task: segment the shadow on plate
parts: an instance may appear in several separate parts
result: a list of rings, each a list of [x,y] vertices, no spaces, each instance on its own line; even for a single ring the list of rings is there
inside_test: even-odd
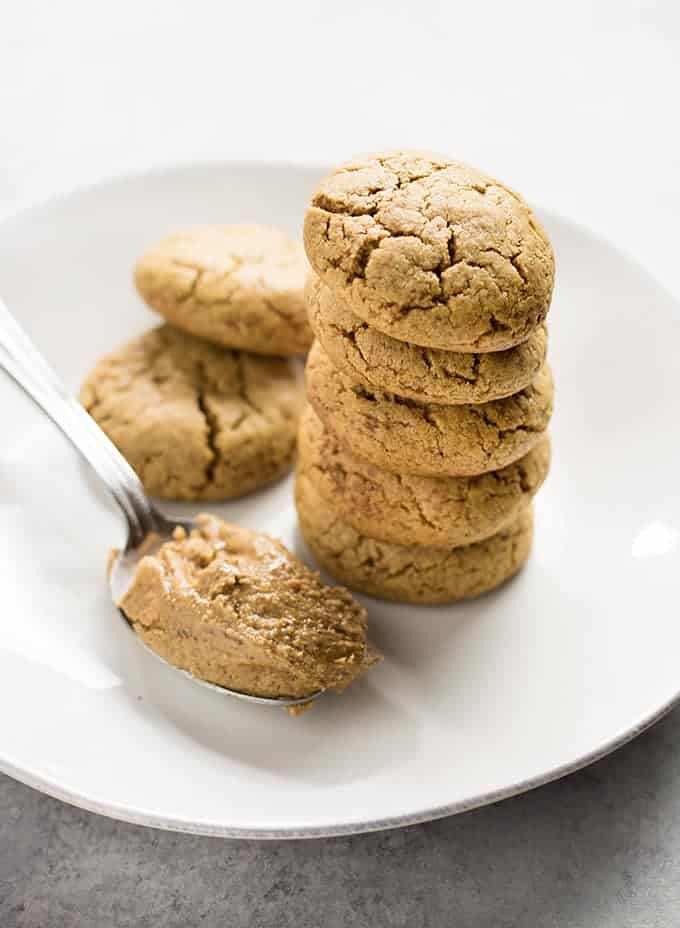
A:
[[[271,772],[278,777],[287,777],[319,784],[342,784],[365,778],[393,765],[403,766],[405,759],[418,753],[419,730],[405,703],[387,697],[393,675],[388,667],[380,666],[341,694],[328,693],[318,699],[311,710],[298,717],[291,717],[285,710],[254,705],[201,688],[158,661],[134,640],[134,635],[121,626],[120,633],[126,653],[123,663],[127,694],[136,711],[159,716],[189,739],[233,762]],[[381,673],[380,689],[370,678]],[[143,694],[141,702],[135,698],[137,693]]]

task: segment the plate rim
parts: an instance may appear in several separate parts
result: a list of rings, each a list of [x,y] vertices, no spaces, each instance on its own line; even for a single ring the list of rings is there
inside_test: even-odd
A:
[[[28,774],[0,755],[0,772],[44,794],[78,808],[118,821],[168,831],[208,837],[245,840],[292,840],[330,838],[372,833],[421,824],[481,808],[523,794],[577,772],[600,760],[629,743],[654,725],[680,704],[680,691],[666,704],[602,746],[571,762],[557,767],[545,773],[475,797],[405,815],[345,823],[341,825],[267,828],[225,826],[175,817],[169,818],[115,803],[96,800],[59,786],[49,779],[33,774]]]
[[[601,745],[573,760],[513,784],[466,799],[407,814],[383,818],[352,821],[337,825],[265,828],[216,825],[203,820],[196,821],[179,816],[167,817],[127,805],[95,799],[85,794],[61,787],[55,779],[31,772],[17,765],[0,749],[0,772],[38,791],[75,807],[119,821],[180,833],[234,839],[276,840],[325,838],[377,832],[424,823],[479,808],[525,793],[583,769],[626,745],[658,722],[680,705],[680,683],[672,697],[655,710],[641,717]],[[257,168],[273,170],[290,169],[322,175],[329,170],[329,164],[297,159],[233,159],[224,157],[152,164],[138,169],[104,176],[97,180],[66,188],[46,197],[27,203],[0,216],[0,230],[14,222],[30,218],[30,214],[55,207],[75,197],[85,195],[101,188],[155,176],[215,170],[227,167],[237,170]],[[597,231],[548,204],[535,206],[538,212],[583,232],[615,252],[629,264],[652,279],[673,301],[678,297],[634,255]]]

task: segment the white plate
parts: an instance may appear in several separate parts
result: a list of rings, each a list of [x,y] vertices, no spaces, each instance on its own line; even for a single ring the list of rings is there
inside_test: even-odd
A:
[[[14,386],[0,377],[3,438],[0,448],[0,561],[2,612],[0,627],[0,765],[7,773],[54,796],[114,817],[172,829],[229,836],[300,837],[367,831],[430,819],[509,796],[577,768],[630,739],[678,701],[680,688],[680,499],[677,476],[680,453],[680,394],[677,370],[680,316],[672,299],[628,258],[569,221],[544,213],[559,261],[558,285],[552,312],[551,355],[557,383],[553,472],[537,503],[537,533],[533,558],[521,576],[498,593],[464,606],[422,609],[367,601],[374,637],[388,659],[342,698],[329,696],[302,718],[248,705],[196,688],[136,646],[112,609],[103,576],[107,549],[121,540],[121,524],[73,452]],[[74,390],[96,357],[155,321],[132,291],[130,266],[143,248],[169,229],[200,222],[265,220],[297,233],[305,204],[321,168],[226,164],[179,169],[123,179],[79,192],[17,216],[0,227],[0,291]],[[226,516],[273,533],[299,549],[289,481],[219,511]]]

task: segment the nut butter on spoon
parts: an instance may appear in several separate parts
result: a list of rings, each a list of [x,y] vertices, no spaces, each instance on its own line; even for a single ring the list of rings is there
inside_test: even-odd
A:
[[[211,515],[201,515],[194,521],[169,521],[152,505],[132,468],[78,402],[70,395],[0,299],[0,365],[46,413],[93,468],[120,507],[128,529],[124,550],[114,552],[108,566],[112,599],[141,642],[159,658],[197,683],[245,700],[300,711],[326,689],[342,690],[380,658],[367,640],[365,610],[343,589],[329,587],[280,543],[267,536],[231,525]]]

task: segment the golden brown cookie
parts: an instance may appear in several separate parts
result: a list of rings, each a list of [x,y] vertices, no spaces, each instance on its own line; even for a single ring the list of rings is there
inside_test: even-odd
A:
[[[305,475],[321,497],[360,534],[383,541],[400,544],[407,538],[410,544],[444,548],[473,543],[496,533],[515,520],[527,506],[547,476],[550,462],[550,443],[547,435],[524,457],[502,469],[473,477],[426,477],[395,474],[378,467],[347,451],[323,425],[314,412],[308,406],[301,418],[298,442],[298,472]]]
[[[142,557],[130,588],[118,604],[142,639],[166,660],[202,679],[259,697],[303,697],[324,689],[343,690],[381,657],[367,641],[367,612],[342,588],[330,587],[277,540],[206,515],[198,515],[197,526],[189,536],[181,529],[155,553]]]
[[[304,242],[311,265],[329,287],[346,298],[354,312],[371,325],[397,339],[424,346],[457,351],[479,352],[506,349],[524,341],[547,315],[553,289],[554,257],[546,234],[523,199],[502,184],[465,165],[435,154],[399,151],[360,157],[339,167],[320,183],[304,220]]]
[[[331,508],[304,474],[298,474],[296,484],[296,501],[302,534],[308,546],[322,567],[350,588],[379,598],[414,603],[442,603],[475,597],[493,589],[517,573],[528,557],[531,548],[533,521],[531,508],[525,510],[515,521],[498,533],[474,544],[445,549],[407,544],[393,544],[375,540],[361,534]]]
[[[217,500],[241,496],[282,476],[291,466],[294,455],[297,424],[302,404],[302,389],[291,361],[263,357],[224,349],[165,325],[147,332],[102,359],[88,376],[81,390],[80,401],[132,465],[149,493],[168,499]]]
[[[331,290],[315,275],[310,275],[305,292],[310,320],[314,333],[333,362],[337,367],[361,378],[370,387],[391,392],[420,401],[448,404],[481,403],[508,396],[521,390],[533,381],[545,360],[548,342],[546,325],[542,324],[520,345],[503,351],[482,353],[462,353],[422,347],[397,340],[374,328],[353,313],[345,300]]]
[[[307,395],[318,416],[347,448],[380,467],[394,472],[432,476],[470,476],[502,468],[523,456],[540,441],[552,414],[553,384],[549,367],[545,364],[531,385],[513,396],[480,405],[447,405],[425,404],[388,393],[367,389],[363,382],[340,371],[334,366],[319,344],[315,343],[309,355],[306,367]]]
[[[258,225],[225,225],[196,227],[165,238],[140,258],[135,269],[135,280],[138,291],[147,304],[177,327],[226,347],[241,349],[267,355],[292,355],[307,352],[312,340],[304,302],[303,289],[308,267],[302,246],[277,229]]]

